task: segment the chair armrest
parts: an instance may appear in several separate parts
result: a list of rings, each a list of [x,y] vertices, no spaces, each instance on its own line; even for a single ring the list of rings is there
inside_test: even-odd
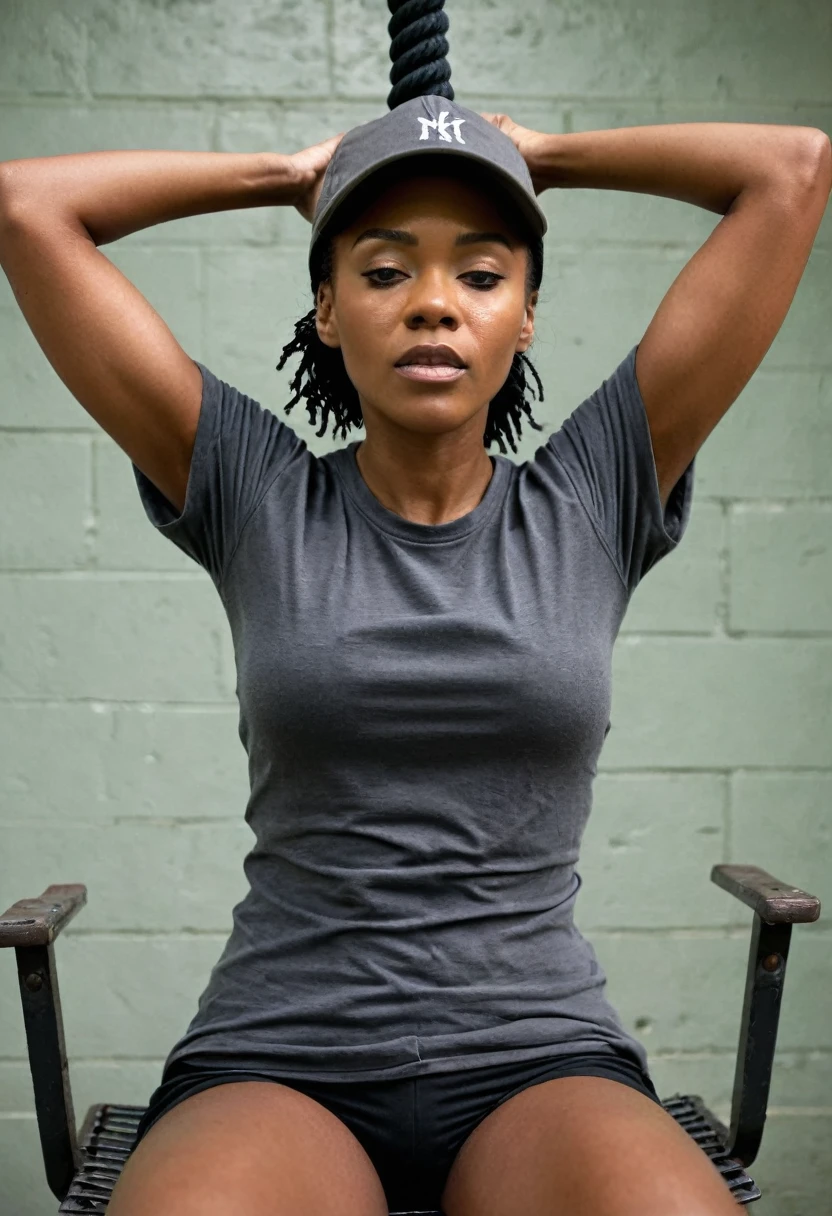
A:
[[[22,1005],[39,1132],[48,1184],[56,1197],[63,1201],[69,1189],[79,1158],[53,942],[58,934],[86,902],[86,887],[80,884],[50,885],[37,899],[21,900],[0,917],[0,947],[14,947],[16,955],[19,988]]]
[[[712,867],[711,880],[754,910],[732,1099],[731,1123],[726,1148],[728,1155],[747,1167],[755,1160],[763,1134],[775,1051],[780,1010],[793,923],[812,923],[820,917],[820,900],[798,888],[785,884],[757,866],[720,864]]]
[[[86,887],[81,884],[51,885],[37,898],[22,900],[11,906],[0,918],[0,947],[44,946],[51,944],[62,930],[86,902],[87,894]]]
[[[819,899],[800,889],[782,882],[761,868],[751,865],[718,864],[712,867],[711,880],[750,907],[768,924],[814,923],[819,917],[821,908]]]

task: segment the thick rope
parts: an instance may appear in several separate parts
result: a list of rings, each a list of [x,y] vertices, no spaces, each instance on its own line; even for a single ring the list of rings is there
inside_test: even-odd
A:
[[[447,60],[449,45],[445,35],[449,27],[448,17],[443,10],[444,0],[388,0],[388,7],[392,15],[388,24],[388,32],[391,38],[390,55],[392,62],[389,77],[392,86],[387,99],[389,110],[411,99],[428,94],[435,94],[453,100],[454,90],[450,83],[451,68]]]

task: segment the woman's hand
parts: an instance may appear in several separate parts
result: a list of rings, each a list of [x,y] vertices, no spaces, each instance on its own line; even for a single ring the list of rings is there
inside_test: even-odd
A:
[[[298,191],[292,202],[303,217],[311,223],[327,167],[335,150],[343,136],[344,131],[337,135],[289,156],[289,161],[298,176]]]
[[[550,184],[544,168],[546,147],[550,150],[555,136],[535,131],[517,124],[508,115],[480,112],[483,117],[497,127],[511,138],[523,156],[529,169],[536,194],[540,193]]]

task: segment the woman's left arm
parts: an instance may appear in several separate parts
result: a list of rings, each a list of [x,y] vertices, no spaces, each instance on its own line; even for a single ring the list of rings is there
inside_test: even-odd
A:
[[[806,265],[832,189],[832,145],[826,133],[813,127],[719,122],[660,125],[549,135],[521,128],[502,115],[487,116],[513,138],[528,163],[536,189],[578,187],[625,190],[679,199],[720,214],[724,217],[678,275],[663,298],[637,349],[636,372],[649,421],[662,501],[665,505],[672,489],[711,431],[750,380],[784,321]]]

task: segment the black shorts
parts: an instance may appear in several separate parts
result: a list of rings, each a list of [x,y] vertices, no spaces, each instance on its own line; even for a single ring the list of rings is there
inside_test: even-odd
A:
[[[621,1054],[590,1053],[516,1063],[506,1063],[403,1079],[375,1081],[303,1080],[284,1078],[277,1073],[244,1071],[217,1066],[210,1069],[179,1061],[168,1069],[139,1126],[137,1141],[163,1115],[182,1100],[215,1085],[245,1080],[278,1081],[313,1098],[341,1119],[364,1147],[380,1178],[391,1210],[436,1210],[455,1156],[470,1133],[495,1107],[530,1086],[556,1077],[583,1075],[604,1077],[624,1083],[661,1105],[651,1079],[631,1057]]]

